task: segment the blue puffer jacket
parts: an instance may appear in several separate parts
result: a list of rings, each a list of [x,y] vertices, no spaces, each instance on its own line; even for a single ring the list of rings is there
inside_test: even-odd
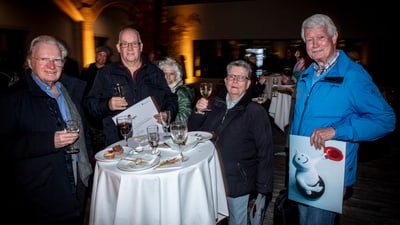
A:
[[[224,170],[224,175],[227,181],[227,195],[231,197],[236,197],[255,192],[265,194],[273,191],[273,144],[271,126],[265,109],[257,103],[251,101],[250,92],[246,95],[232,108],[228,110],[225,99],[226,91],[221,95],[217,96],[211,100],[211,111],[204,115],[192,113],[189,119],[189,125],[191,130],[201,130],[214,132],[216,136],[216,146],[221,155],[221,158]],[[221,126],[225,127],[222,130]]]
[[[111,63],[99,70],[92,87],[84,101],[84,105],[86,109],[92,116],[103,119],[103,131],[105,135],[106,143],[108,145],[120,140],[121,138],[115,125],[111,118],[122,111],[109,111],[108,102],[111,97],[116,96],[116,84],[119,83],[123,88],[124,96],[128,103],[128,107],[133,105],[149,96],[153,96],[156,100],[160,110],[170,110],[171,112],[172,118],[174,118],[178,110],[177,94],[172,93],[166,81],[164,73],[155,65],[147,61],[143,61],[143,66],[136,72],[136,80],[134,81],[130,72],[121,62],[117,62]]]
[[[360,141],[373,141],[382,137],[393,131],[395,127],[395,115],[393,110],[383,97],[378,88],[373,82],[371,77],[365,69],[360,65],[352,61],[343,51],[339,50],[339,56],[335,65],[318,81],[313,86],[312,79],[314,71],[312,65],[303,72],[297,84],[297,92],[294,112],[294,116],[291,128],[291,135],[311,136],[314,129],[319,128],[332,127],[337,131],[334,140],[347,141],[346,158],[345,179],[344,183],[345,187],[355,184],[356,179],[357,159],[357,153]]]

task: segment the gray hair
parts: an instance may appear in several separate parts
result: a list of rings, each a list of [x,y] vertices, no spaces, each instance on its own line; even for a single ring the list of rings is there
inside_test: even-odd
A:
[[[159,61],[158,63],[158,67],[162,70],[164,70],[166,68],[173,68],[177,77],[176,79],[178,80],[182,80],[182,72],[180,64],[175,60],[169,57],[165,57],[165,59]]]
[[[162,60],[160,60],[156,63],[158,67],[162,70],[166,69],[167,68],[171,68],[175,71],[176,77],[176,81],[171,84],[169,84],[169,86],[172,92],[175,93],[177,88],[181,85],[183,84],[182,72],[182,68],[180,64],[175,60],[169,57],[166,57]]]
[[[64,59],[67,57],[68,53],[67,49],[66,48],[62,43],[52,36],[46,35],[42,35],[37,37],[32,40],[30,45],[30,49],[28,53],[29,57],[32,54],[35,49],[37,44],[40,43],[44,43],[56,45],[60,50],[62,59]]]
[[[134,28],[130,27],[126,27],[122,29],[121,30],[119,33],[118,39],[118,43],[121,43],[121,38],[122,34],[126,31],[132,31],[136,33],[137,34],[138,42],[141,43],[142,43],[141,38],[139,31]]]
[[[64,61],[68,54],[68,51],[62,42],[61,42],[54,37],[49,35],[41,35],[39,36],[38,36],[31,41],[30,48],[27,55],[25,66],[27,67],[29,58],[31,57],[33,52],[36,48],[38,43],[45,43],[54,45],[58,47],[61,52],[61,57]]]
[[[236,60],[231,62],[227,65],[226,69],[227,73],[231,70],[231,68],[235,66],[239,67],[243,67],[247,72],[247,76],[250,80],[251,76],[250,76],[252,72],[252,70],[250,64],[248,63],[244,60]]]
[[[322,14],[314,14],[303,21],[301,29],[301,36],[304,42],[306,41],[304,31],[305,33],[305,29],[322,27],[326,27],[330,36],[336,35],[334,34],[337,33],[337,29],[334,23],[330,17],[326,15]]]

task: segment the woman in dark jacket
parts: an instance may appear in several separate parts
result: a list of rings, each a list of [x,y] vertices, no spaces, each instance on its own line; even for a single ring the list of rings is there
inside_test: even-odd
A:
[[[250,65],[241,59],[230,63],[227,67],[227,75],[224,81],[227,91],[218,96],[213,97],[210,101],[204,98],[199,99],[196,105],[196,111],[192,113],[189,119],[189,126],[191,130],[200,130],[213,132],[215,135],[215,143],[221,155],[227,184],[228,205],[230,212],[229,224],[247,224],[247,208],[250,193],[255,192],[261,194],[270,194],[273,189],[273,146],[271,126],[265,109],[260,105],[251,101],[251,93],[246,93],[251,83],[250,79],[251,70]],[[205,111],[206,107],[211,107],[211,111]]]

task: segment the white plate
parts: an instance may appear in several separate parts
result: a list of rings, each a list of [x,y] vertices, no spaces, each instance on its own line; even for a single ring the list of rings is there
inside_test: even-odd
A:
[[[190,131],[192,132],[188,132],[188,135],[197,137],[198,140],[210,140],[213,136],[210,132],[200,131]]]
[[[124,153],[120,155],[116,155],[113,159],[106,159],[104,158],[104,154],[106,151],[110,151],[114,145],[112,146],[110,146],[96,153],[95,158],[96,160],[106,162],[114,162],[120,160],[120,158],[125,156],[130,153],[133,149],[130,147],[122,146],[124,150]]]
[[[280,88],[293,88],[297,85],[292,84],[290,85],[279,85]]]
[[[147,153],[142,153],[144,154],[132,155],[121,158],[117,165],[116,165],[118,169],[125,171],[131,171],[129,172],[136,171],[140,171],[145,170],[151,168],[155,166],[160,162],[160,158],[156,155],[149,154]]]
[[[188,135],[188,137],[185,146],[182,146],[183,152],[187,151],[195,147],[200,141],[197,136],[192,135]],[[176,150],[180,149],[179,148],[178,144],[175,144],[172,139],[173,138],[168,138],[170,139],[166,139],[164,142],[172,148],[170,149]]]

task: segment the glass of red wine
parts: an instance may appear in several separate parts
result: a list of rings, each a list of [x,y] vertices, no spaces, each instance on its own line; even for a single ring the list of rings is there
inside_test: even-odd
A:
[[[126,144],[124,145],[128,146],[128,140],[130,133],[131,135],[132,129],[132,117],[129,115],[123,115],[125,116],[120,116],[116,118],[117,126],[118,129],[121,134],[124,137]]]

